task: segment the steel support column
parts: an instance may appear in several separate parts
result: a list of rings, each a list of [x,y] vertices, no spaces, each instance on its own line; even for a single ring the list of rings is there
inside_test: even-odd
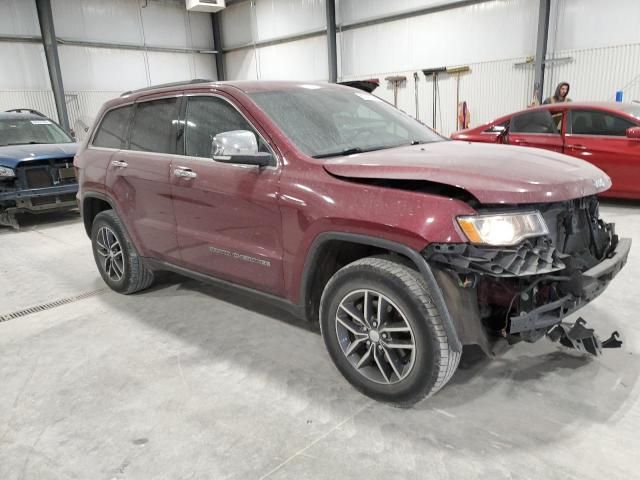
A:
[[[224,65],[224,61],[222,47],[221,35],[220,16],[220,12],[211,14],[213,34],[214,44],[214,49],[216,50],[215,57],[217,77],[217,80],[220,81],[226,80],[225,70]]]
[[[336,35],[336,25],[335,4],[335,0],[326,0],[327,45],[328,55],[328,64],[329,82],[336,83],[337,81],[337,58]]]
[[[534,70],[534,95],[541,104],[543,99],[545,60],[546,59],[550,10],[550,0],[539,0],[539,12],[537,36],[537,41]]]
[[[37,11],[45,54],[51,84],[54,96],[58,118],[58,122],[66,132],[70,132],[69,120],[67,111],[57,46],[57,42],[54,27],[53,18],[50,0],[36,0]]]

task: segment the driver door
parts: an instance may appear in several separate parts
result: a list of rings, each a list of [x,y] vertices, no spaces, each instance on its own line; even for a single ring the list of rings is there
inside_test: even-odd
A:
[[[514,145],[541,148],[558,152],[563,152],[563,140],[558,127],[550,111],[545,109],[535,109],[518,114],[513,116],[510,122],[508,134],[505,142]]]
[[[263,151],[270,148],[239,110],[227,99],[218,95],[186,96],[186,111],[183,123],[184,156],[173,160],[170,173],[179,247],[183,264],[190,269],[236,283],[280,295],[283,286],[281,217],[277,200],[280,169],[277,165],[262,167],[217,162],[212,159],[212,138],[219,133],[238,130],[247,130],[255,133]]]

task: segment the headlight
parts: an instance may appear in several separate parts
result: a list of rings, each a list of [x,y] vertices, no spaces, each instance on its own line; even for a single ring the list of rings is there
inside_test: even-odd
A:
[[[549,234],[547,226],[541,214],[536,211],[534,212],[506,214],[464,216],[457,217],[457,222],[471,243],[499,246],[507,246],[514,245],[526,238]]]
[[[10,177],[14,177],[15,176],[15,172],[11,168],[5,167],[0,166],[0,178]]]

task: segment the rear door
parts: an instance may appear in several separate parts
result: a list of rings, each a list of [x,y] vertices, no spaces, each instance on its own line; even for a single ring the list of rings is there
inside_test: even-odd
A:
[[[514,115],[511,119],[508,132],[505,143],[522,146],[536,147],[559,152],[563,152],[563,140],[556,122],[551,112],[545,109],[541,110],[537,109]]]
[[[273,166],[265,167],[220,163],[212,159],[212,138],[219,133],[237,130],[249,130],[256,135],[261,151],[273,151],[260,133],[235,106],[231,99],[218,95],[185,96],[186,104],[184,126],[185,156],[173,160],[171,178],[179,244],[183,261],[187,268],[272,293],[281,294],[283,282],[282,259],[283,255],[281,217],[277,199],[280,169],[276,161]]]
[[[107,172],[107,185],[111,196],[116,200],[129,232],[133,237],[142,255],[163,259],[179,259],[175,220],[169,177],[171,162],[176,151],[179,116],[181,97],[150,98],[136,102],[127,148],[117,152],[112,156]]]
[[[638,126],[634,122],[609,112],[592,109],[571,109],[569,125],[565,137],[565,153],[594,164],[607,173],[611,177],[613,184],[610,192],[620,194],[640,194],[640,185],[638,181],[640,169],[640,141],[626,137],[626,130],[631,127]]]

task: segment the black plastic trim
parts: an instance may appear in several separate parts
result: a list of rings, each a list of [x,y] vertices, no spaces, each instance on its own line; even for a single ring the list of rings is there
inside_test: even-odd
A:
[[[400,254],[410,259],[416,266],[422,275],[430,291],[432,299],[442,318],[445,330],[453,351],[462,352],[462,345],[446,304],[443,293],[429,265],[419,252],[403,244],[377,237],[341,232],[325,232],[317,236],[309,250],[304,266],[301,285],[301,292],[302,306],[307,305],[309,298],[310,271],[317,262],[320,248],[325,242],[335,240],[344,241],[381,248]]]
[[[303,306],[292,303],[285,299],[253,288],[241,285],[209,275],[200,273],[168,262],[148,257],[142,257],[146,266],[152,270],[169,271],[200,281],[211,284],[232,289],[241,292],[256,296],[269,303],[285,310],[293,314],[301,320],[305,318]]]

